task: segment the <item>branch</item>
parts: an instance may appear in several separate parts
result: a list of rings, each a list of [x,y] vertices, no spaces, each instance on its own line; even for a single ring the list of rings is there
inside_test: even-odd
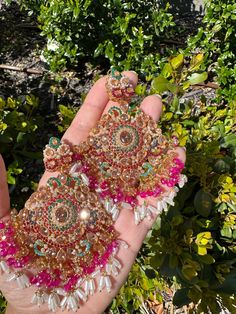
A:
[[[14,66],[12,66],[5,64],[0,64],[0,69],[7,70],[22,72],[28,73],[29,74],[33,74],[42,75],[47,71],[45,70],[41,70],[26,68]]]
[[[40,31],[39,27],[36,25],[31,24],[27,23],[24,23],[20,24],[16,24],[15,27],[18,28],[24,28],[35,29],[39,31]]]
[[[216,83],[212,82],[207,82],[209,83],[201,83],[194,85],[196,86],[209,87],[207,88],[217,89],[221,87]]]

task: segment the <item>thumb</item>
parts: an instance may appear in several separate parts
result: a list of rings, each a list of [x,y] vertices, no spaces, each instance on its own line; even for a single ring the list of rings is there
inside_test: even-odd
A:
[[[7,182],[7,175],[5,165],[2,157],[0,154],[0,218],[4,217],[5,216],[9,213],[10,205],[10,200]]]

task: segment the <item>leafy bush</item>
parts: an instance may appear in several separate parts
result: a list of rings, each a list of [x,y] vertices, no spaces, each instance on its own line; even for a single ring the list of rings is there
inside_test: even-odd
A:
[[[179,137],[181,145],[185,145],[187,149],[186,173],[189,179],[188,183],[176,198],[176,204],[160,217],[146,241],[130,274],[128,281],[112,304],[111,311],[116,314],[123,310],[127,313],[142,312],[144,300],[161,301],[162,297],[158,290],[165,290],[167,283],[179,288],[174,297],[175,304],[181,306],[192,301],[199,306],[194,312],[220,314],[220,306],[224,306],[234,314],[235,299],[231,295],[235,293],[236,281],[236,227],[236,203],[234,179],[236,150],[235,117],[236,92],[235,87],[235,30],[236,8],[233,0],[208,0],[204,25],[195,36],[189,39],[189,46],[185,51],[166,62],[166,57],[160,58],[157,46],[161,37],[167,37],[167,31],[173,34],[178,31],[173,28],[173,17],[168,12],[168,6],[164,10],[154,6],[154,1],[125,1],[119,0],[95,1],[87,0],[83,2],[55,0],[20,0],[22,6],[37,14],[42,32],[48,39],[47,49],[44,53],[53,70],[60,69],[71,64],[75,65],[81,60],[91,61],[94,55],[102,61],[104,54],[110,63],[127,68],[131,67],[146,75],[147,81],[152,79],[151,93],[162,93],[164,100],[164,108],[161,123],[164,130],[173,132]],[[15,185],[17,175],[23,170],[23,159],[39,158],[37,136],[38,127],[43,125],[41,114],[35,110],[38,106],[37,99],[32,96],[25,99],[14,99],[0,100],[0,149],[8,158],[8,181]],[[189,88],[206,80],[216,79],[220,85],[218,93],[224,101],[217,99],[206,100],[203,95],[197,105],[192,101],[183,101],[182,97]],[[77,109],[72,106],[59,105],[61,123],[58,127],[59,131],[64,131],[74,116]],[[141,97],[149,94],[149,85],[139,84],[135,90]],[[167,280],[162,282],[161,276]],[[195,55],[190,57],[190,51]]]
[[[203,19],[203,25],[199,30],[197,35],[189,39],[189,49],[202,49],[205,54],[206,64],[214,77],[216,75],[217,80],[221,86],[219,93],[221,99],[236,100],[236,35],[235,37],[236,29],[236,4],[234,0],[210,0],[206,2],[206,14]]]
[[[133,313],[135,310],[139,313],[146,313],[144,303],[148,301],[153,302],[157,304],[161,304],[163,300],[161,292],[163,293],[167,291],[168,287],[164,280],[161,279],[157,271],[153,271],[150,267],[149,258],[144,259],[141,254],[140,254],[132,268],[131,272],[129,274],[128,280],[126,284],[121,288],[119,295],[113,302],[111,308],[112,313],[120,313],[119,309],[124,309],[126,313]]]
[[[173,27],[175,25],[172,21],[173,17],[168,11],[168,5],[164,9],[159,7],[157,2],[153,0],[141,0],[129,1],[115,0],[97,1],[85,0],[81,2],[76,1],[52,0],[32,0],[30,1],[20,0],[21,6],[37,14],[43,36],[47,37],[47,47],[43,54],[47,61],[50,65],[52,70],[57,70],[69,65],[77,65],[79,60],[86,57],[86,61],[90,60],[94,61],[94,57],[100,57],[100,61],[106,57],[114,65],[120,64],[124,68],[129,68],[138,69],[147,72],[155,72],[156,66],[160,58],[158,45],[161,36],[168,37],[170,32],[176,32]]]
[[[40,132],[42,136],[44,123],[44,119],[42,115],[38,110],[39,103],[39,99],[32,95],[27,95],[27,96],[16,99],[8,97],[7,99],[0,98],[0,151],[7,163],[8,184],[15,186],[17,182],[17,175],[30,173],[30,169],[24,165],[31,160],[41,160],[42,156],[40,145],[41,145]],[[24,201],[21,196],[17,208],[23,205]],[[19,187],[30,184],[28,180],[25,183],[23,179]]]
[[[200,69],[203,58],[200,54],[192,58],[187,68],[182,55],[178,55],[165,64],[160,75],[153,80],[152,87],[159,92],[167,90],[173,92],[172,101],[166,105],[162,120],[163,127],[171,131],[180,138],[180,142],[187,147],[187,156],[186,173],[189,179],[188,183],[177,196],[175,206],[171,207],[167,213],[161,216],[160,228],[152,232],[152,236],[149,242],[151,251],[154,255],[151,259],[151,265],[159,270],[162,275],[171,278],[175,277],[183,289],[177,291],[174,297],[174,303],[179,306],[193,302],[198,305],[198,313],[220,313],[220,303],[233,312],[235,303],[229,296],[236,292],[236,229],[235,225],[236,217],[236,187],[233,182],[235,171],[236,141],[234,118],[234,104],[230,103],[226,106],[212,103],[207,105],[203,96],[198,113],[195,112],[193,102],[178,103],[179,97],[189,85],[199,83],[208,76],[203,73],[191,73],[191,69]]]

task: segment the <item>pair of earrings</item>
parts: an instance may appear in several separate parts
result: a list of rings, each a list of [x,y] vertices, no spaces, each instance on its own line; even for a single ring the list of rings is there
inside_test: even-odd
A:
[[[88,296],[104,289],[110,293],[113,279],[123,267],[117,256],[118,249],[128,248],[127,244],[120,239],[114,225],[121,211],[127,208],[134,211],[134,220],[136,224],[159,213],[170,205],[174,205],[174,198],[179,188],[186,182],[186,177],[180,173],[184,166],[176,153],[177,139],[164,136],[153,120],[139,109],[131,109],[129,103],[134,91],[129,79],[113,69],[108,77],[106,86],[110,99],[120,104],[111,108],[91,131],[86,141],[79,145],[71,145],[52,137],[44,151],[44,161],[46,170],[53,172],[57,171],[59,175],[50,177],[46,186],[39,188],[27,201],[23,210],[18,214],[13,212],[11,219],[5,223],[0,221],[0,269],[9,274],[8,281],[15,280],[22,289],[31,285],[36,286],[36,291],[32,298],[33,303],[39,305],[47,303],[50,310],[54,312],[58,309],[75,311],[88,300]],[[155,206],[149,204],[150,198],[157,201]],[[33,275],[29,269],[36,269]]]

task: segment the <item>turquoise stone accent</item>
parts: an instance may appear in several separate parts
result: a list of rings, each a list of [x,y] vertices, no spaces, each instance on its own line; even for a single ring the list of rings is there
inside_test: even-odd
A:
[[[111,70],[111,76],[116,79],[118,79],[118,80],[122,78],[122,75],[120,73],[115,67],[112,67]],[[115,75],[115,71],[116,73],[118,71],[119,73],[119,75]]]
[[[77,184],[80,185],[81,185],[82,182],[80,178],[76,177],[73,177],[73,180],[76,181]]]
[[[109,172],[108,174],[107,171],[104,169],[110,167],[110,164],[106,162],[104,162],[99,166],[102,173],[108,177],[110,176]]]
[[[51,137],[49,140],[49,146],[52,148],[57,149],[60,145],[60,139],[55,137]]]
[[[45,256],[45,254],[41,252],[38,248],[38,246],[43,247],[44,245],[44,243],[40,240],[36,240],[34,244],[34,250],[37,255],[41,256]]]
[[[113,106],[109,109],[108,113],[111,114],[114,112],[116,112],[120,114],[121,116],[122,112],[121,109],[119,107]]]
[[[77,252],[77,256],[82,257],[86,255],[90,249],[91,247],[91,243],[86,240],[81,240],[83,241],[80,241],[81,246],[84,247],[84,246],[86,247],[84,252],[78,253]]]
[[[153,166],[152,168],[151,164],[147,163],[144,163],[142,167],[147,170],[143,173],[139,175],[143,177],[147,177],[152,171],[153,173]]]
[[[59,179],[55,177],[52,177],[48,179],[47,184],[51,187],[53,187],[53,181],[57,183],[58,186],[61,186],[62,185]]]

